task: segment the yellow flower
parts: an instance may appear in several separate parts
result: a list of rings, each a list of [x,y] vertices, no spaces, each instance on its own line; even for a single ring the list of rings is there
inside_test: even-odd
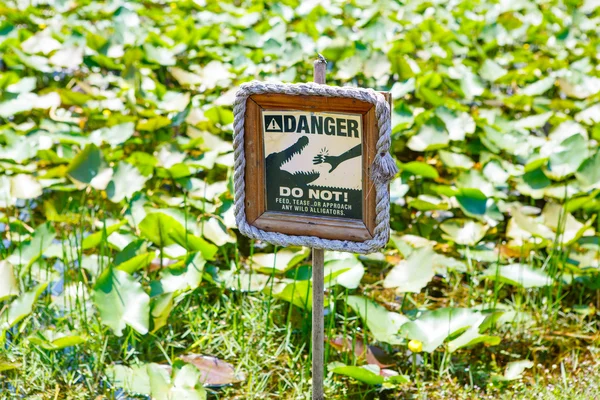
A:
[[[415,340],[414,339],[409,342],[408,347],[413,353],[418,353],[422,352],[423,345],[421,341]]]

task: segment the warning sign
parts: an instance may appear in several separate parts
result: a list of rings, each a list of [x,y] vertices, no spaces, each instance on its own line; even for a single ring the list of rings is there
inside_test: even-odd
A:
[[[356,219],[362,219],[363,202],[362,161],[362,114],[355,114],[296,111],[273,111],[263,110],[262,115],[265,157],[267,211]]]

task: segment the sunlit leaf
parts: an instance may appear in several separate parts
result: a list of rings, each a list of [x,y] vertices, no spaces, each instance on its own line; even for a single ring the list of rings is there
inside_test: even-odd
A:
[[[491,280],[502,282],[527,288],[540,287],[551,285],[553,281],[544,271],[534,268],[526,264],[512,264],[508,265],[499,265],[493,266],[483,272],[481,276]]]
[[[122,336],[125,327],[129,326],[141,334],[147,334],[149,327],[149,317],[150,309],[149,304],[150,300],[148,295],[137,280],[126,272],[111,268],[108,268],[99,276],[93,290],[93,298],[98,310],[103,323],[111,328],[116,336]]]
[[[437,348],[442,345],[447,338],[474,325],[480,324],[485,317],[479,312],[463,308],[442,308],[431,311],[426,311],[414,321],[409,321],[402,325],[400,333],[410,339],[418,340],[423,343],[423,351],[432,353]]]
[[[383,285],[386,288],[396,288],[396,291],[401,293],[405,292],[418,293],[428,284],[435,274],[433,261],[434,253],[431,247],[426,246],[413,251],[407,259],[401,261],[393,267],[384,280]]]
[[[93,144],[89,144],[79,153],[75,157],[72,161],[67,171],[68,176],[81,183],[90,184],[106,167],[102,154],[98,147]]]
[[[0,314],[0,332],[4,330],[9,329],[29,315],[33,310],[34,305],[37,299],[46,288],[48,284],[46,283],[42,283],[33,288],[33,289],[22,294],[16,299],[5,309]]]
[[[13,296],[17,296],[19,293],[19,286],[15,277],[13,267],[7,260],[2,260],[0,263],[0,301],[1,301]]]
[[[351,307],[361,318],[367,326],[369,330],[376,340],[392,344],[398,344],[402,342],[402,338],[398,334],[401,326],[408,321],[408,318],[398,313],[388,311],[382,306],[365,297],[352,295],[347,297],[347,305]]]
[[[44,253],[44,252],[52,243],[56,236],[56,232],[50,223],[46,221],[46,223],[39,225],[33,233],[30,239],[23,242],[15,249],[8,259],[13,265],[29,265]]]
[[[284,249],[280,250],[276,253],[257,253],[252,256],[252,263],[258,271],[265,273],[277,272],[281,273],[293,267],[307,257],[310,251],[307,247],[300,250],[295,251]]]
[[[473,220],[461,219],[452,219],[443,222],[440,227],[446,234],[447,238],[459,244],[468,245],[474,245],[484,237],[488,229],[487,226]]]

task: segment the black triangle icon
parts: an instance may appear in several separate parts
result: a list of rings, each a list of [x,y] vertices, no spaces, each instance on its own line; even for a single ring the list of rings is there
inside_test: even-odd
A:
[[[275,119],[273,118],[270,123],[268,127],[267,126],[267,130],[274,131],[280,131],[281,129],[281,128],[277,123]]]

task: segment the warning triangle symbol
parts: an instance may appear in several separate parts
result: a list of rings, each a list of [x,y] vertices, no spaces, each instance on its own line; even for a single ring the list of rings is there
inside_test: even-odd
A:
[[[268,127],[267,126],[267,130],[273,131],[277,131],[281,130],[281,128],[277,123],[275,119],[272,119]]]

